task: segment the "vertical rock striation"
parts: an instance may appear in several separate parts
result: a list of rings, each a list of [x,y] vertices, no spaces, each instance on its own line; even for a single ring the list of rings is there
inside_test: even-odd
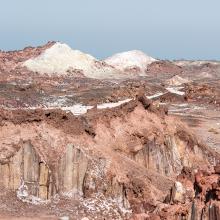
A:
[[[17,190],[24,191],[24,186],[26,195],[30,195],[44,199],[48,199],[51,195],[51,173],[47,165],[42,161],[40,157],[36,151],[30,143],[25,143],[19,150],[15,155],[9,158],[5,162],[0,164],[0,184],[6,188],[13,190]]]

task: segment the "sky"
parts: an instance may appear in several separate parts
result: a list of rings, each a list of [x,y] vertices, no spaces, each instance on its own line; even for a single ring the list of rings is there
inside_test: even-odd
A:
[[[90,54],[100,59],[103,59],[115,53],[136,49],[140,50],[153,57],[161,59],[197,59],[220,60],[220,0],[104,0],[0,0],[0,50],[14,50],[21,49],[27,46],[35,46],[44,44],[48,41],[54,40],[66,43],[74,49],[78,49],[82,51]]]

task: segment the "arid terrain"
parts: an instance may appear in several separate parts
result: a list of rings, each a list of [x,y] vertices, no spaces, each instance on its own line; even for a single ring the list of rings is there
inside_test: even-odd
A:
[[[68,45],[57,42],[49,42],[45,45],[38,47],[27,47],[20,51],[0,52],[0,219],[37,219],[90,220],[94,219],[163,220],[220,220],[220,62],[216,61],[156,60],[140,51],[132,51],[116,54],[104,60],[98,60],[90,55],[71,49]]]

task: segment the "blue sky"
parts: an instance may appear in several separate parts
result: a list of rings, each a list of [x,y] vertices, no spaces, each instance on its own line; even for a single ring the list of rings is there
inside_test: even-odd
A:
[[[26,46],[43,44],[50,40],[54,40],[64,42],[68,44],[73,48],[87,52],[98,58],[105,58],[115,53],[135,49],[139,49],[156,58],[167,59],[215,59],[220,60],[220,0],[186,0],[182,1],[174,0],[80,0],[39,0],[35,1],[31,0],[0,0],[0,49],[5,50],[10,50],[21,49]]]

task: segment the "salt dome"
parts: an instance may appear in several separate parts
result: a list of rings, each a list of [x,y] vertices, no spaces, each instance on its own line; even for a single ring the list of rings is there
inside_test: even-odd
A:
[[[37,57],[26,61],[22,64],[26,67],[31,71],[37,72],[43,74],[47,74],[51,75],[56,74],[65,74],[69,72],[69,70],[74,70],[81,71],[84,76],[92,78],[106,78],[111,77],[117,75],[114,69],[107,66],[102,66],[102,63],[97,60],[92,56],[88,54],[82,52],[78,50],[74,50],[70,48],[67,44],[57,42],[54,45],[47,49],[41,54]]]
[[[157,61],[157,60],[147,55],[141,51],[135,50],[134,50],[126,52],[118,53],[110,57],[105,60],[106,63],[119,69],[123,71],[127,69],[131,69],[136,67],[140,69],[140,71],[144,73],[148,65],[152,63],[153,62]]]

